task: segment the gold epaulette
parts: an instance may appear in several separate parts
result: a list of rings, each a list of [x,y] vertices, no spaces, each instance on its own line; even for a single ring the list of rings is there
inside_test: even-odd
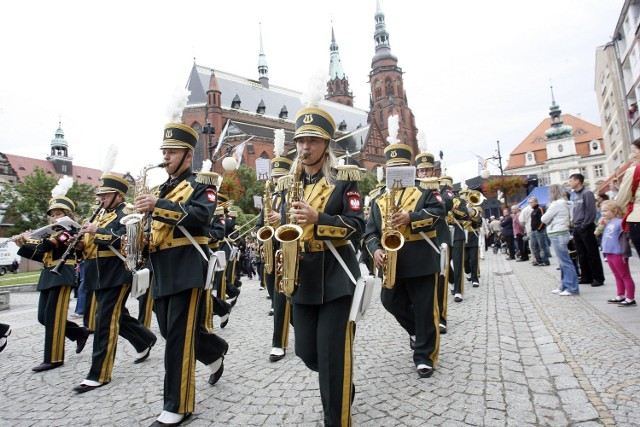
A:
[[[381,193],[385,187],[383,186],[385,185],[380,185],[369,192],[369,196],[371,201],[372,201],[381,194]]]
[[[136,212],[133,204],[127,203],[126,203],[123,209],[123,213],[127,215],[132,214]]]
[[[217,206],[215,211],[214,214],[217,215],[223,215],[224,213],[224,207],[222,206]]]
[[[283,176],[278,179],[276,188],[280,192],[288,188],[293,184],[294,180],[293,175],[289,174],[284,176]]]
[[[195,181],[202,184],[210,186],[217,186],[220,178],[220,175],[214,172],[202,171],[197,173]]]
[[[337,172],[336,179],[342,181],[360,181],[362,178],[362,173],[359,168],[355,165],[341,165],[336,168]]]
[[[418,179],[420,188],[428,190],[438,190],[439,188],[439,182],[438,178],[434,177],[431,177],[427,178],[420,178]]]

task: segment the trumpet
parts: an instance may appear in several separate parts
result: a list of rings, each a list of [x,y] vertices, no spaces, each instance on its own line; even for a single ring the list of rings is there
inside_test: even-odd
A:
[[[466,201],[468,205],[468,206],[472,207],[477,206],[483,203],[485,199],[485,197],[480,191],[476,190],[468,190],[467,192],[461,195]]]
[[[60,275],[60,270],[65,264],[68,258],[75,252],[77,244],[80,242],[84,234],[85,233],[79,232],[75,236],[69,243],[69,245],[57,264],[51,271],[53,274]],[[103,209],[103,203],[100,203],[98,207],[94,211],[89,219],[84,224],[89,224],[93,222],[98,215]]]

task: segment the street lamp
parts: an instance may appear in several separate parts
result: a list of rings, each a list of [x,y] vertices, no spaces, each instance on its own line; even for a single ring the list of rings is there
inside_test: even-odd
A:
[[[207,119],[206,126],[203,127],[202,132],[203,134],[207,135],[207,147],[209,155],[212,165],[224,155],[220,151],[217,156],[216,155],[214,159],[214,151],[217,145],[212,142],[212,138],[215,133],[215,129]],[[222,163],[221,161],[223,169],[229,172],[235,170],[238,166],[237,162],[235,158],[231,156],[231,152],[235,147],[228,143],[224,142],[221,144],[227,147]]]
[[[499,140],[497,142],[497,151],[495,155],[484,159],[485,161],[490,163],[495,166],[499,167],[500,171],[501,181],[503,183],[504,176],[504,172],[502,164],[502,156],[501,156]],[[491,175],[490,171],[486,167],[486,163],[485,163],[481,172],[480,175],[483,179],[487,179]],[[503,188],[499,190],[502,192],[505,203],[506,204],[507,197],[506,193]],[[498,163],[497,165],[488,161],[497,159]]]
[[[206,126],[203,127],[202,132],[203,134],[207,135],[207,147],[209,155],[209,159],[212,159],[215,146],[212,142],[212,138],[215,133],[215,126],[214,128],[208,120],[207,119]]]

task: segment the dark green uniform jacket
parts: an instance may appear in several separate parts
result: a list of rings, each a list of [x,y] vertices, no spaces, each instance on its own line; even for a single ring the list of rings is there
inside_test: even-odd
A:
[[[126,233],[126,227],[119,221],[126,215],[123,211],[126,203],[122,203],[114,208],[101,212],[93,222],[98,227],[94,236],[87,234],[83,235],[84,250],[83,248],[85,290],[92,290],[102,289],[115,287],[130,283],[132,279],[132,274],[126,270],[124,263],[109,247],[110,245],[118,252],[121,246],[121,236]]]
[[[75,266],[76,260],[74,254],[70,257],[62,268],[58,270],[61,275],[57,275],[51,272],[68,248],[64,244],[69,241],[74,233],[64,232],[56,232],[51,237],[40,240],[30,239],[18,250],[17,255],[43,263],[44,269],[41,274],[37,286],[37,290],[39,291],[61,286],[73,286],[75,282]]]
[[[204,288],[207,268],[207,262],[178,227],[182,225],[199,245],[204,253],[208,255],[208,246],[211,220],[216,207],[217,193],[215,186],[197,182],[195,174],[188,169],[175,180],[170,180],[161,185],[156,205],[152,213],[150,248],[150,256],[154,275],[153,294],[154,298],[175,294],[190,288]]]
[[[307,176],[303,179],[306,183],[304,190],[304,200],[317,210],[319,214],[317,224],[307,224],[302,226],[303,234],[299,242],[302,256],[299,266],[299,289],[292,299],[294,304],[321,304],[348,295],[353,295],[355,288],[349,277],[325,243],[325,241],[331,241],[355,278],[359,278],[360,272],[354,249],[348,240],[359,239],[364,229],[364,216],[357,181],[349,181],[335,180],[331,185],[320,172],[311,177]],[[288,207],[286,201],[288,190],[283,193],[285,201],[282,205],[282,223],[286,224],[286,214]]]

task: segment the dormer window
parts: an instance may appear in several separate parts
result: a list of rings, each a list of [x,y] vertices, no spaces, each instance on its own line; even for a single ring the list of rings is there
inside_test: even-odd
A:
[[[256,113],[259,114],[265,114],[266,108],[264,101],[263,102],[262,98],[257,108]]]
[[[231,108],[238,109],[240,109],[241,103],[240,97],[237,93],[236,95],[232,101],[231,106]]]
[[[528,161],[532,161],[534,160],[534,156],[533,153],[529,152],[528,154],[527,152],[527,159]]]
[[[600,146],[599,147],[599,142],[597,141],[593,141],[592,144],[592,148],[594,151],[599,150]]]
[[[279,118],[282,119],[287,119],[288,117],[288,111],[285,104],[283,106],[279,114]]]
[[[347,124],[345,120],[343,120],[338,126],[338,130],[341,131],[346,131],[347,128]]]

